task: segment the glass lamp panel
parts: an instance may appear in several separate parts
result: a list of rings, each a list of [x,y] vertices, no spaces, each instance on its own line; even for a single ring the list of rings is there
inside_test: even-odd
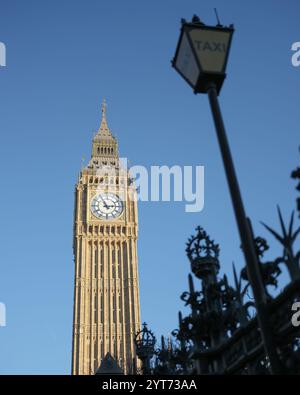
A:
[[[184,33],[181,40],[180,47],[178,52],[175,66],[186,79],[190,82],[194,88],[198,80],[199,74],[199,69],[196,61],[191,47],[187,37],[186,33]]]
[[[225,71],[224,67],[229,45],[231,32],[227,31],[220,31],[205,29],[192,29],[189,33],[191,39],[200,64],[201,66],[202,72],[213,72],[220,73]]]

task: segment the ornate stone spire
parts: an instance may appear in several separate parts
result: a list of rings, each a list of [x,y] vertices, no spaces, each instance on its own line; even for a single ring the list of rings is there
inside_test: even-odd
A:
[[[95,137],[95,139],[114,139],[114,138],[108,126],[106,116],[106,100],[104,99],[103,98],[101,111],[102,113],[102,117],[99,129]]]
[[[93,139],[92,156],[88,168],[97,168],[102,165],[107,165],[116,166],[118,161],[118,146],[117,139],[113,135],[110,130],[107,123],[106,114],[106,102],[103,98],[101,113],[102,111],[102,117],[99,129]]]

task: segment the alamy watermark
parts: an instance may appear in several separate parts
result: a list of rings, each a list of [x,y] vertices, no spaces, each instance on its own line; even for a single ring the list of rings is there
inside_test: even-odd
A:
[[[296,327],[300,326],[300,302],[294,302],[292,306],[292,310],[294,313],[291,320],[293,326]]]
[[[6,325],[6,308],[5,304],[0,302],[0,327],[5,327]]]
[[[2,42],[0,42],[0,67],[5,67],[6,65],[6,47],[4,43]]]
[[[300,42],[294,42],[291,47],[291,51],[293,51],[294,52],[291,58],[291,62],[294,67],[299,67],[300,65]]]
[[[110,184],[114,184],[114,179],[119,178],[120,182],[118,185],[120,199],[128,197],[133,200],[137,200],[145,202],[185,202],[185,212],[193,213],[202,211],[204,207],[204,166],[184,166],[174,165],[170,167],[165,165],[159,166],[151,166],[148,168],[142,165],[131,166],[128,170],[128,163],[127,158],[120,158],[118,166],[101,165],[96,167],[96,175],[98,179],[97,193],[101,199],[101,195],[106,193]],[[123,181],[129,178],[132,182],[128,184]],[[128,190],[128,195],[125,191]]]
[[[134,166],[130,168],[129,173],[131,177],[135,180],[135,186],[137,187],[138,195],[138,199],[142,201],[149,201],[156,202],[160,201],[164,202],[168,202],[172,201],[177,202],[185,202],[185,212],[199,212],[203,210],[204,206],[204,166],[197,166],[193,168],[192,166],[182,166],[175,165],[171,167],[164,165],[162,166],[151,166],[150,171],[146,168],[142,166]]]

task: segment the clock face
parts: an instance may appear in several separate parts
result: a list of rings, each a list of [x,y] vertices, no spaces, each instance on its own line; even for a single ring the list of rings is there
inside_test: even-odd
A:
[[[116,195],[112,193],[104,193],[95,196],[91,202],[91,210],[94,215],[99,218],[102,219],[110,220],[118,217],[122,214],[124,207],[123,203],[120,198]]]

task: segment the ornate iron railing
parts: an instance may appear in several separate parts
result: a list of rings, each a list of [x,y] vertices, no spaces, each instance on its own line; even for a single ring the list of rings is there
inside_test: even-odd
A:
[[[145,325],[136,337],[137,354],[142,361],[144,374],[270,374],[270,365],[265,350],[255,310],[255,302],[250,295],[251,290],[246,268],[242,269],[239,275],[233,265],[234,286],[230,285],[227,276],[219,277],[220,266],[219,257],[220,247],[209,236],[203,228],[197,227],[195,235],[191,236],[187,243],[186,252],[190,262],[193,275],[201,281],[201,290],[195,290],[192,274],[188,276],[189,291],[182,293],[181,298],[191,310],[190,314],[184,318],[179,312],[179,328],[173,331],[167,344],[162,336],[160,349],[155,349],[155,338]],[[254,236],[261,277],[267,302],[265,307],[270,321],[277,354],[283,374],[300,374],[300,319],[292,322],[292,317],[296,310],[297,302],[300,310],[300,255],[299,242],[297,251],[296,242],[300,233],[300,225],[295,229],[295,217],[293,212],[286,227],[280,209],[278,208],[279,223],[281,229],[280,233],[263,223],[264,227],[272,234],[282,247],[282,255],[271,261],[264,261],[264,254],[269,248],[266,239]],[[291,280],[277,296],[269,288],[278,286],[278,278],[282,272],[282,264],[287,270]],[[300,167],[290,174],[295,180],[300,180]],[[297,208],[300,218],[300,196],[297,200]],[[296,188],[300,192],[300,181]]]

